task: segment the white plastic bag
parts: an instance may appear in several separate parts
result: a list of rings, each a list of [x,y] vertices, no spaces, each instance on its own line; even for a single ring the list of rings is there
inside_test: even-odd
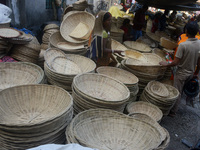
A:
[[[55,144],[48,144],[44,145],[29,149],[27,150],[96,150],[98,149],[87,148],[89,147],[84,147],[78,144],[73,144],[74,143],[65,145]]]

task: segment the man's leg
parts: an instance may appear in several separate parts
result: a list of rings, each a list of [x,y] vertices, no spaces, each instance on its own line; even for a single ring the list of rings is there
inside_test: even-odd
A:
[[[181,97],[183,89],[183,88],[185,81],[186,80],[181,80],[178,78],[179,77],[175,75],[174,80],[174,86],[177,90],[178,88],[179,94],[178,99],[176,101],[170,112],[175,114],[178,110],[178,107],[181,101]]]

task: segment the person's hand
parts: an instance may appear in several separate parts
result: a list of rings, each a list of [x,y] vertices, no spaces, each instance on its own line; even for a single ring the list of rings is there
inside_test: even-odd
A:
[[[169,64],[165,61],[162,61],[158,63],[163,66],[167,66]]]

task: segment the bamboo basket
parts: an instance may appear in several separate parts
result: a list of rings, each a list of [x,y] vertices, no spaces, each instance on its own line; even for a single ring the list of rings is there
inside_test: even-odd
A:
[[[62,22],[60,28],[60,32],[62,36],[65,40],[70,42],[73,43],[83,43],[87,41],[88,39],[87,40],[83,39],[76,39],[69,36],[69,35],[75,28],[80,22],[82,22],[88,25],[89,26],[89,30],[88,34],[90,35],[94,27],[95,22],[95,18],[92,14],[85,12],[84,12],[80,11],[82,12],[77,12],[69,13],[65,15],[65,19]]]
[[[151,47],[150,49],[149,45],[143,43],[132,41],[126,41],[125,40],[124,45],[128,47],[127,48],[133,49],[139,51],[139,52],[143,52],[147,53],[151,52]]]
[[[73,105],[73,100],[69,93],[59,87],[47,85],[36,85],[32,84],[32,85],[17,86],[10,88],[4,90],[0,92],[1,102],[1,109],[0,130],[1,133],[0,138],[1,146],[8,149],[25,149],[37,146],[43,144],[51,143],[55,143],[60,144],[64,142],[63,138],[66,127],[70,122],[72,118],[73,114],[72,103]]]
[[[85,120],[78,123],[74,128],[74,135],[81,145],[84,145],[93,148],[103,149],[107,150],[112,149],[119,149],[136,150],[141,149],[139,150],[153,149],[159,146],[161,142],[160,135],[160,134],[156,128],[144,122],[127,117],[118,117],[113,116],[115,117],[100,117],[92,119],[85,119]],[[94,132],[97,131],[99,132]],[[119,136],[122,135],[124,136]],[[154,138],[151,137],[153,136]]]
[[[141,102],[141,101],[139,102],[135,102],[131,103],[127,106],[127,110],[129,114],[133,114],[137,113],[135,114],[139,113],[144,114],[150,117],[154,120],[158,122],[161,121],[163,115],[161,110],[156,106],[152,104],[145,102]]]
[[[8,62],[0,63],[0,72],[1,76],[0,83],[0,90],[1,90],[15,86],[19,85],[34,84],[39,84],[43,82],[44,77],[44,73],[42,69],[38,66],[34,64],[30,63],[22,62],[11,62],[13,63]]]
[[[161,140],[164,141],[167,137],[166,129],[165,129],[156,121],[149,116],[145,114],[141,113],[133,113],[128,115],[132,117],[135,119],[137,119],[143,121],[152,125],[156,128],[157,128],[161,135]]]
[[[164,37],[161,37],[160,39],[160,43],[162,47],[172,50],[176,48],[177,46],[178,48],[178,44],[172,41],[171,40]]]

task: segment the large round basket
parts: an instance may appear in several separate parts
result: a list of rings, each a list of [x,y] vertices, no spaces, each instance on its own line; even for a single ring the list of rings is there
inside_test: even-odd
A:
[[[80,11],[81,12],[76,12],[68,14],[66,14],[66,18],[62,21],[60,28],[60,31],[63,38],[68,41],[74,43],[83,43],[87,41],[89,39],[84,40],[84,39],[82,40],[73,38],[68,35],[76,28],[76,26],[81,22],[82,22],[88,25],[89,29],[89,36],[92,31],[94,27],[95,21],[95,17],[91,14],[86,12]]]
[[[124,84],[119,81],[104,75],[91,73],[89,74],[81,74],[76,76],[73,81],[73,88],[72,97],[73,95],[75,105],[74,106],[75,112],[78,113],[85,110],[93,108],[102,108],[111,109],[123,112],[125,106],[129,100],[130,94],[129,90]]]
[[[1,146],[8,149],[25,149],[49,143],[55,143],[60,144],[64,142],[63,138],[64,136],[64,130],[71,120],[73,115],[73,108],[72,110],[73,101],[71,95],[63,89],[55,86],[45,85],[24,85],[22,86],[18,86],[6,89],[0,92],[0,112],[2,117],[0,119],[0,133],[1,131],[0,140]]]
[[[136,150],[140,149],[141,150],[152,149],[157,147],[161,144],[160,134],[156,128],[144,122],[132,119],[128,117],[96,117],[98,118],[90,119],[86,119],[78,124],[74,127],[74,133],[75,137],[79,142],[82,145],[88,146],[88,147],[108,150],[113,149],[119,149]],[[97,132],[94,131],[99,131]],[[119,135],[124,135],[122,136]],[[154,138],[151,137],[153,136]]]
[[[152,104],[145,102],[141,102],[141,101],[139,102],[135,102],[131,103],[127,106],[127,110],[129,114],[140,113],[145,114],[152,118],[154,120],[158,122],[161,121],[163,115],[161,110],[156,106]]]
[[[109,110],[101,109],[90,109],[92,110],[85,111],[77,115],[72,121],[68,127],[66,131],[67,138],[69,143],[75,142],[88,147],[108,150],[113,149],[119,149],[136,150],[140,149],[141,150],[152,149],[156,148],[160,145],[161,141],[161,135],[159,131],[153,126],[140,120],[129,117],[124,115],[124,114]],[[87,131],[84,133],[82,132]]]
[[[107,67],[100,67],[96,69],[97,73],[106,75],[120,81],[127,86],[130,91],[131,97],[136,95],[138,92],[138,85],[139,79],[133,74],[125,70],[114,67],[110,67],[106,66]]]
[[[19,85],[34,84],[39,84],[43,82],[44,77],[44,73],[42,69],[38,66],[34,64],[25,62],[3,62],[5,63],[0,63],[0,77],[1,75],[0,82],[0,90]]]

